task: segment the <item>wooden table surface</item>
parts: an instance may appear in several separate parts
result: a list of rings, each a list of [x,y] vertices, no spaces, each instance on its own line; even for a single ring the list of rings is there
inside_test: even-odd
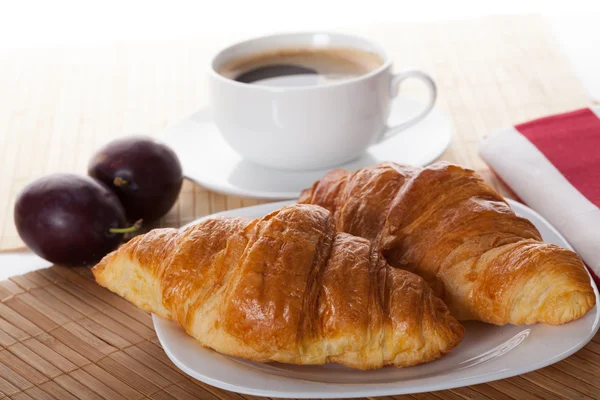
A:
[[[16,195],[26,183],[49,172],[64,171],[84,173],[91,153],[112,138],[138,132],[156,135],[177,118],[207,105],[205,69],[211,52],[235,38],[225,35],[219,38],[195,38],[175,42],[125,43],[87,47],[12,50],[0,52],[0,240],[0,251],[22,247],[13,223],[12,211]],[[507,197],[512,195],[492,174],[476,153],[477,142],[492,130],[541,116],[588,106],[591,102],[569,64],[556,45],[540,16],[489,17],[470,21],[443,23],[382,25],[347,30],[383,43],[396,63],[396,68],[415,66],[431,72],[439,86],[438,107],[453,121],[454,137],[451,146],[440,158],[473,167]],[[59,393],[89,398],[126,398],[137,397],[168,398],[169,392],[164,387],[154,393],[142,390],[107,365],[127,365],[125,353],[136,362],[168,361],[150,345],[158,345],[151,332],[134,350],[130,342],[111,347],[115,352],[67,369],[49,375],[47,363],[57,362],[29,345],[24,348],[20,343],[62,329],[88,339],[97,333],[92,324],[75,323],[66,313],[64,322],[46,326],[20,303],[41,304],[41,310],[62,308],[65,302],[54,304],[46,294],[55,285],[64,285],[76,294],[88,289],[97,297],[106,296],[64,269],[54,267],[46,273],[13,278],[0,284],[1,303],[0,312],[0,396],[23,399],[60,397]],[[596,337],[587,347],[564,361],[542,370],[506,380],[448,391],[394,397],[444,399],[600,398],[600,336]],[[255,204],[256,200],[220,195],[186,180],[177,204],[158,226],[177,226],[213,212]],[[119,330],[106,307],[97,306],[106,335],[118,342]],[[179,381],[170,397],[183,398],[205,397]],[[23,318],[40,330],[20,337],[14,325]],[[97,373],[100,384],[82,388],[72,380]],[[218,398],[240,398],[233,394],[212,388],[202,393]],[[417,97],[423,94],[418,84],[408,84],[401,90]],[[138,353],[138,346],[148,352]],[[115,302],[109,296],[106,304]]]

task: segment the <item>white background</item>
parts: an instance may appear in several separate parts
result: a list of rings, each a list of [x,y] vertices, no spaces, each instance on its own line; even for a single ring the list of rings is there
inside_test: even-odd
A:
[[[269,31],[308,29],[333,29],[338,26],[346,26],[380,23],[429,21],[462,19],[495,14],[538,13],[561,16],[567,14],[589,15],[591,11],[600,11],[600,1],[555,1],[507,0],[494,2],[487,0],[434,1],[412,0],[199,0],[190,1],[106,0],[100,1],[70,0],[2,1],[0,3],[0,47],[14,47],[48,45],[60,43],[91,43],[99,41],[165,39],[194,36],[205,36],[208,41],[211,35],[238,32],[257,34]]]
[[[400,22],[423,22],[466,19],[498,14],[542,13],[554,29],[557,38],[592,97],[600,100],[600,1],[556,1],[508,0],[500,1],[480,0],[442,1],[399,0],[228,0],[162,1],[120,0],[86,1],[61,0],[13,1],[0,0],[0,52],[13,48],[40,47],[63,45],[89,46],[100,43],[126,41],[169,40],[180,38],[202,38],[208,41],[216,38],[251,36],[280,31],[307,30],[334,30],[338,27]]]

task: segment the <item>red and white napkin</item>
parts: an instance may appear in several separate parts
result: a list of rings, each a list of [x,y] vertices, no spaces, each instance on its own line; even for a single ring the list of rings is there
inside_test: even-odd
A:
[[[582,258],[591,271],[600,287],[600,193],[600,107],[589,109],[583,109],[563,114],[550,116],[496,131],[480,144],[479,153],[495,172],[519,197],[522,201],[542,215],[562,233]]]

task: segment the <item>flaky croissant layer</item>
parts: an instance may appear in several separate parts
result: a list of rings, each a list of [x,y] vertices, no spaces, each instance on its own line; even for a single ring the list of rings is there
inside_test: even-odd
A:
[[[298,364],[322,364],[331,362],[362,369],[379,368],[386,365],[404,367],[434,360],[457,346],[465,331],[421,278],[409,272],[390,267],[374,249],[368,240],[336,232],[334,221],[329,211],[317,206],[293,205],[254,221],[238,218],[211,218],[184,230],[160,229],[135,238],[104,258],[93,270],[97,282],[147,311],[177,322],[203,345],[225,354],[262,362],[274,361]]]
[[[539,322],[561,324],[580,318],[595,306],[596,298],[589,277],[579,256],[573,252],[542,241],[541,235],[531,222],[516,215],[501,196],[471,170],[442,162],[423,168],[384,163],[353,172],[342,170],[332,171],[302,193],[299,202],[323,206],[333,213],[337,230],[370,239],[392,266],[415,272],[426,280],[444,300],[454,316],[461,320],[478,320],[495,324],[531,324]]]

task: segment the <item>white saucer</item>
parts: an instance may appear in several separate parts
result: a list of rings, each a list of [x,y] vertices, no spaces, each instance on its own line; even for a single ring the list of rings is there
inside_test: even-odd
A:
[[[302,189],[311,186],[313,182],[321,178],[329,169],[306,171],[288,171],[272,169],[260,166],[244,160],[228,146],[221,136],[212,120],[209,109],[203,109],[183,118],[168,128],[160,139],[175,150],[180,159],[185,176],[210,189],[222,193],[247,197],[266,199],[285,199],[298,197]],[[392,161],[414,165],[425,165],[435,160],[449,145],[452,135],[451,122],[436,108],[422,121],[381,144],[371,147],[360,159],[338,166],[350,170],[354,170],[383,161]],[[389,124],[393,125],[415,115],[422,107],[418,102],[410,98],[400,95],[393,103]]]
[[[332,364],[317,366],[300,366],[276,363],[262,364],[223,355],[202,346],[175,323],[153,316],[154,327],[163,348],[171,360],[183,371],[194,378],[220,388],[245,394],[283,398],[327,398],[379,396],[434,391],[483,383],[526,373],[557,362],[576,352],[592,339],[598,330],[600,316],[597,306],[580,319],[560,326],[542,324],[517,326],[511,325],[497,326],[476,322],[465,322],[466,334],[462,343],[450,353],[436,361],[414,367],[399,369],[390,367],[368,371],[355,370]],[[553,243],[565,248],[571,248],[563,236],[546,220],[534,211],[518,202],[509,200],[511,207],[520,215],[530,220],[538,229],[546,242]],[[227,211],[217,214],[230,216],[261,217],[292,202],[279,202]],[[598,291],[592,282],[598,300]]]

